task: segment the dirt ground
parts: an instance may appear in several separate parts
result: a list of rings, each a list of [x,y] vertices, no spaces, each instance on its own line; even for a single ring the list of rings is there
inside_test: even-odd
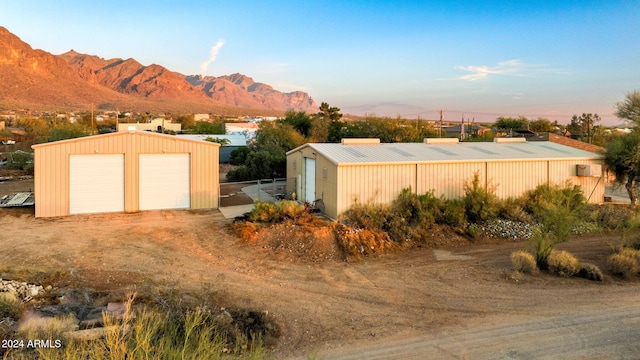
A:
[[[49,219],[35,219],[30,209],[0,209],[0,267],[31,267],[66,273],[59,285],[117,291],[159,284],[173,286],[185,292],[215,291],[228,303],[268,312],[282,324],[283,336],[272,352],[274,358],[358,359],[363,358],[400,359],[417,358],[492,359],[574,358],[636,358],[640,347],[640,281],[621,281],[609,275],[600,283],[576,278],[566,279],[543,274],[533,276],[512,274],[509,253],[528,247],[526,241],[511,241],[443,247],[437,250],[420,248],[353,263],[335,257],[304,257],[288,246],[267,246],[261,240],[246,244],[229,231],[228,222],[218,211],[159,211],[124,214],[82,215]],[[581,260],[592,262],[606,270],[605,258],[612,252],[608,242],[620,242],[620,235],[599,235],[575,238],[559,247],[570,251]]]

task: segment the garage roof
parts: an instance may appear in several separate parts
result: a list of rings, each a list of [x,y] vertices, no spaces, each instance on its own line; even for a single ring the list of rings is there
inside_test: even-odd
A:
[[[288,154],[309,147],[321,154],[333,163],[338,165],[359,164],[404,163],[443,162],[492,161],[560,160],[567,159],[602,159],[602,155],[546,141],[536,142],[506,143],[486,142],[467,142],[447,144],[407,143],[355,144],[321,143],[309,143],[292,150]]]
[[[90,141],[99,137],[102,138],[107,138],[111,137],[115,138],[120,137],[127,137],[132,135],[150,137],[154,137],[166,139],[171,139],[177,141],[194,142],[202,145],[203,141],[191,139],[181,138],[173,135],[163,134],[149,131],[129,130],[125,131],[87,136],[64,140],[32,145],[31,147],[34,149],[43,147],[56,146],[67,143]],[[204,142],[213,146],[219,147],[221,144],[210,142]]]

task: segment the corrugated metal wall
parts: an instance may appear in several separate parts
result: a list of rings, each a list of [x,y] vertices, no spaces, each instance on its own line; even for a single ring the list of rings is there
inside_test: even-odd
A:
[[[481,183],[484,187],[485,183],[486,167],[485,163],[474,163],[444,163],[422,164],[417,165],[418,172],[417,189],[417,194],[424,194],[434,189],[435,196],[443,196],[450,199],[461,198],[464,194],[464,186],[465,182],[470,181],[476,172],[479,174]]]
[[[349,208],[356,198],[361,203],[373,202],[376,203],[391,203],[404,188],[416,189],[416,164],[382,164],[380,165],[369,165],[339,166],[337,174],[337,214],[328,214],[331,216],[336,216]]]
[[[191,208],[196,209],[218,208],[219,176],[219,144],[177,138],[172,136],[145,132],[122,132],[111,134],[94,136],[38,145],[34,145],[34,188],[36,199],[36,217],[64,216],[69,214],[69,157],[73,154],[125,154],[125,212],[139,211],[138,191],[139,187],[139,153],[191,153]]]
[[[493,188],[496,194],[499,198],[504,199],[511,197],[518,197],[528,190],[534,189],[539,185],[547,183],[548,177],[548,161],[510,161],[506,162],[486,162],[488,187]]]

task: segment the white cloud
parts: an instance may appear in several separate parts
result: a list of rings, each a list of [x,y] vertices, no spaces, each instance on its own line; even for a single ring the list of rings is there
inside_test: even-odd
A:
[[[211,49],[209,59],[204,62],[201,65],[201,69],[200,75],[204,75],[209,65],[216,60],[218,53],[224,44],[224,40],[219,40]]]
[[[492,67],[483,65],[479,66],[456,66],[456,69],[470,72],[470,74],[459,77],[459,79],[473,81],[480,80],[486,78],[490,75],[525,76],[525,72],[529,71],[532,66],[524,64],[519,60],[509,60],[507,61],[501,62]]]

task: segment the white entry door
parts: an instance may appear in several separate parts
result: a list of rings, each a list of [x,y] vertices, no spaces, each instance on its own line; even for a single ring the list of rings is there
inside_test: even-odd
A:
[[[311,158],[305,158],[305,197],[304,201],[311,203],[316,200],[315,195],[315,159]]]
[[[175,209],[185,209],[190,208],[190,154],[141,154],[139,158],[139,204],[140,210]]]
[[[69,172],[69,214],[120,212],[124,211],[124,154],[98,154],[94,155],[70,155]]]

